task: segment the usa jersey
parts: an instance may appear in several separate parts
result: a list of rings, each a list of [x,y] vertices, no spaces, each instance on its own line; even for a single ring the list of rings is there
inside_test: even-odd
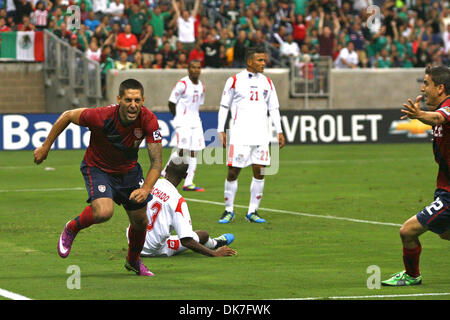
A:
[[[445,190],[450,192],[450,170],[449,172],[450,164],[450,98],[446,98],[438,107],[436,111],[443,115],[447,121],[443,124],[439,125],[433,127],[433,149],[435,160],[439,166],[439,170],[437,178],[437,188]]]
[[[190,79],[188,75],[179,80],[173,89],[169,98],[169,102],[176,104],[176,114],[174,120],[174,127],[186,127],[195,128],[201,126],[201,120],[199,114],[199,107],[204,104],[205,89],[200,79],[196,85]]]
[[[119,105],[115,104],[110,106],[87,109],[82,112],[80,118],[80,125],[89,128],[91,132],[90,141],[84,157],[85,162],[89,166],[94,166],[99,168],[108,173],[119,174],[125,173],[132,169],[137,163],[139,146],[145,137],[147,143],[161,143],[161,137],[157,118],[148,108],[142,107],[138,120],[127,126],[123,126],[119,118]]]
[[[158,179],[152,190],[153,199],[147,205],[147,214],[149,222],[147,229],[145,244],[146,251],[157,251],[164,245],[171,235],[173,229],[180,239],[188,237],[196,239],[196,235],[192,228],[191,220],[188,208],[184,199],[179,193],[177,189],[168,181],[164,179]]]
[[[230,144],[247,145],[259,145],[268,144],[270,137],[268,127],[268,111],[279,108],[279,103],[275,87],[271,79],[260,73],[255,74],[245,70],[227,79],[220,104],[230,109],[231,117],[229,125],[230,129]]]

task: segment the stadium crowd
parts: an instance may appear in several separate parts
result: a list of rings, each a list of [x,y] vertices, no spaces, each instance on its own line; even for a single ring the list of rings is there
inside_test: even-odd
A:
[[[121,70],[133,68],[186,68],[188,61],[195,59],[200,60],[204,68],[243,67],[246,47],[257,45],[265,46],[269,54],[267,67],[288,66],[292,57],[298,61],[304,59],[313,60],[319,56],[332,56],[335,68],[361,68],[424,67],[429,64],[449,64],[450,36],[450,1],[420,0],[373,1],[369,0],[38,0],[1,0],[0,32],[8,31],[49,30],[71,45],[85,52],[87,56],[101,63],[103,73],[112,68]],[[71,16],[66,9],[71,5],[79,5],[81,23],[79,28],[69,28]],[[379,25],[367,8],[371,5],[378,5],[381,20]]]

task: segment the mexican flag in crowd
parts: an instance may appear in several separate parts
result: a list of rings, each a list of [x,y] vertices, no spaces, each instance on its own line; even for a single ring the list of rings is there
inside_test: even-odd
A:
[[[0,35],[1,39],[0,58],[9,58],[21,61],[44,61],[44,34],[40,31],[35,32],[33,31],[21,31],[17,32],[2,32]]]

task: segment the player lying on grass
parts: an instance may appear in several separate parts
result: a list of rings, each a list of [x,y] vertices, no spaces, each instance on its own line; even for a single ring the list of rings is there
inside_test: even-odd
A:
[[[166,168],[166,177],[158,180],[155,184],[152,191],[153,198],[147,205],[147,214],[149,222],[147,229],[146,237],[143,249],[140,257],[171,256],[177,254],[189,249],[204,255],[214,257],[235,255],[236,251],[227,246],[234,240],[234,235],[229,233],[220,236],[216,238],[210,238],[208,232],[203,230],[193,231],[188,207],[185,201],[176,188],[185,177],[188,166],[185,162],[176,165],[174,161],[170,161]],[[172,235],[172,230],[175,230],[176,235]]]
[[[426,103],[432,111],[424,111],[419,107],[422,96],[418,96],[414,103],[410,98],[404,106],[402,119],[417,119],[424,123],[432,126],[434,160],[439,164],[437,180],[437,187],[434,194],[434,201],[417,214],[406,221],[400,229],[400,234],[403,246],[403,259],[405,270],[394,275],[389,279],[381,282],[384,286],[408,286],[421,284],[422,278],[419,269],[419,260],[422,248],[418,237],[429,230],[439,235],[442,239],[450,240],[450,113],[450,70],[444,66],[426,67],[425,75],[421,89]]]

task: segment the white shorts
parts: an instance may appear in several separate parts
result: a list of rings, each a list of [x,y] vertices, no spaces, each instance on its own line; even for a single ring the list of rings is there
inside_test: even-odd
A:
[[[171,235],[167,240],[164,245],[157,250],[150,249],[145,246],[141,252],[141,257],[165,257],[163,256],[169,257],[180,253],[189,249],[181,245],[181,241],[177,235]],[[194,232],[193,236],[195,241],[199,242],[198,235]]]
[[[184,127],[176,127],[175,129],[176,141],[176,145],[178,149],[182,149],[186,150],[197,151],[203,150],[205,147],[205,143],[202,126],[194,128]]]
[[[270,164],[270,158],[269,145],[252,146],[244,145],[232,145],[228,145],[227,160],[227,166],[242,168],[246,167],[250,165],[255,164],[269,166]]]

